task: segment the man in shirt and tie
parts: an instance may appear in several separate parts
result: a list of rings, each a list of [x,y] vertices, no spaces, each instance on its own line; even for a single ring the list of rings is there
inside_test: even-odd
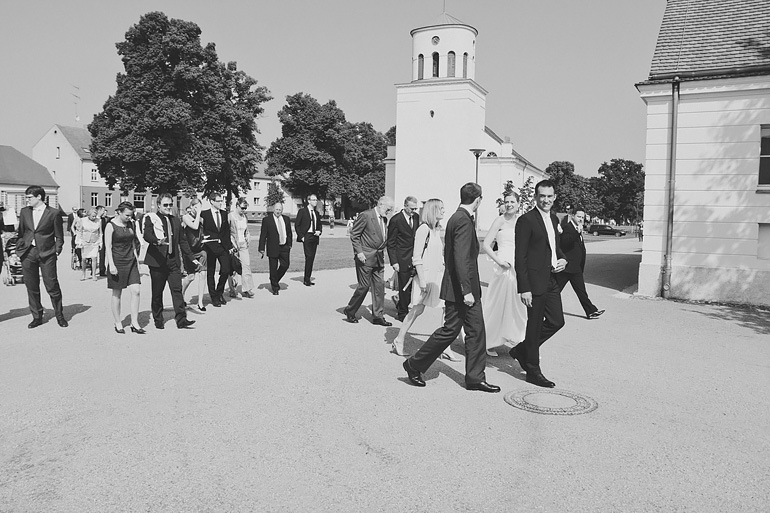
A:
[[[411,275],[413,249],[416,231],[419,225],[420,217],[417,212],[418,200],[413,196],[407,196],[404,201],[404,207],[402,211],[392,217],[388,225],[387,248],[389,259],[397,275],[399,288],[397,306],[397,320],[402,322],[408,313],[411,296],[412,287],[411,283],[404,289],[405,284],[409,283]]]
[[[305,262],[303,282],[305,286],[313,286],[315,283],[311,281],[311,278],[316,251],[319,243],[319,238],[322,232],[322,225],[316,209],[318,200],[316,194],[310,194],[307,198],[308,205],[299,210],[295,223],[295,228],[297,236],[297,242],[302,242],[305,256]]]
[[[222,194],[213,191],[208,197],[211,208],[201,212],[203,243],[207,258],[207,283],[212,306],[217,307],[225,305],[224,293],[225,285],[231,272],[230,258],[229,254],[232,248],[230,229],[227,212],[222,207]],[[220,269],[218,282],[215,284],[216,263],[219,262]]]
[[[258,250],[264,258],[266,249],[269,260],[269,272],[272,295],[278,295],[280,290],[280,281],[286,273],[290,263],[290,252],[292,245],[292,236],[291,225],[289,217],[282,214],[283,210],[283,202],[277,202],[272,207],[273,213],[264,217],[262,221]]]
[[[184,252],[188,258],[192,259],[186,237],[181,237],[181,223],[178,217],[172,216],[173,198],[169,193],[161,193],[157,199],[157,216],[148,214],[143,217],[143,239],[149,243],[145,257],[145,263],[149,268],[151,280],[151,309],[155,327],[159,329],[164,329],[163,307],[163,294],[166,284],[168,284],[172,299],[177,327],[181,329],[190,328],[196,321],[187,319],[186,311],[182,291],[181,260],[179,252]],[[163,236],[159,237],[161,228]],[[157,226],[158,221],[161,226]]]
[[[575,292],[588,319],[595,319],[603,314],[605,310],[599,310],[590,300],[587,293],[584,278],[584,271],[586,259],[586,250],[582,235],[585,218],[585,213],[582,209],[578,208],[573,215],[565,216],[561,223],[562,231],[560,242],[561,248],[568,262],[564,271],[555,275],[559,288],[559,292],[563,291],[567,283],[571,283],[572,287]]]
[[[15,250],[21,261],[23,279],[27,290],[29,307],[34,319],[29,323],[28,328],[34,328],[41,325],[44,310],[41,302],[40,285],[40,276],[51,299],[55,316],[60,327],[69,326],[63,314],[62,296],[57,273],[57,258],[64,246],[62,219],[58,210],[46,205],[45,201],[46,195],[45,190],[39,186],[29,186],[24,193],[29,206],[22,208],[19,215],[18,240]]]
[[[561,229],[557,218],[551,211],[556,196],[554,182],[544,179],[535,186],[535,197],[536,207],[518,218],[515,228],[515,251],[514,264],[520,299],[527,308],[527,322],[525,340],[510,350],[509,354],[520,363],[522,369],[526,371],[526,381],[538,386],[552,388],[555,384],[543,376],[540,366],[539,349],[542,344],[564,326],[564,319],[560,291],[556,276],[564,270],[567,263],[559,243]]]
[[[354,258],[358,285],[344,311],[347,322],[354,323],[358,322],[356,314],[363,302],[367,292],[371,290],[372,302],[373,324],[384,326],[393,326],[384,317],[384,252],[387,242],[387,229],[388,217],[393,213],[394,203],[392,198],[383,195],[378,201],[377,207],[360,213],[350,229],[350,236],[354,252]]]

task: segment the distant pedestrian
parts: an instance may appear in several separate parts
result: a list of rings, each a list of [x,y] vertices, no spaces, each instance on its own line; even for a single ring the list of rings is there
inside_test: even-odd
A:
[[[81,251],[81,258],[82,274],[81,281],[87,279],[87,272],[86,261],[90,259],[91,271],[93,280],[98,280],[98,264],[99,254],[102,242],[102,234],[101,221],[97,216],[97,210],[93,207],[89,209],[87,217],[81,219],[77,226],[76,245]]]
[[[111,308],[115,325],[115,331],[120,334],[124,334],[125,330],[122,323],[121,308],[122,291],[127,288],[130,296],[131,332],[139,334],[146,334],[139,323],[140,277],[138,265],[140,248],[139,231],[133,221],[134,205],[129,202],[123,202],[116,208],[116,215],[107,224],[105,231],[105,267],[107,274],[107,287],[112,291]]]

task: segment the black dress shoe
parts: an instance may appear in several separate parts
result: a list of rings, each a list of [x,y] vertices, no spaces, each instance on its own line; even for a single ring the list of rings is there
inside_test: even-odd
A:
[[[524,357],[520,350],[520,345],[515,345],[510,351],[509,349],[509,354],[513,359],[517,360],[522,368],[523,370],[524,368],[525,363],[524,361]]]
[[[314,283],[309,281],[305,281],[302,283],[306,286],[312,286],[316,284]]]
[[[156,322],[155,324],[155,328],[158,329],[164,329],[164,324],[162,323]]]
[[[120,329],[116,326],[114,326],[115,332],[119,334],[125,334],[125,329],[121,327]]]
[[[212,299],[211,305],[218,308],[222,306],[220,302],[216,299]]]
[[[605,310],[598,310],[594,312],[593,312],[586,317],[589,319],[595,319],[602,315],[604,312],[605,314]]]
[[[355,316],[347,315],[346,313],[345,321],[352,324],[358,323],[359,321]]]
[[[195,320],[183,319],[176,326],[180,329],[187,329],[191,327],[196,321]]]
[[[132,333],[141,334],[146,334],[146,331],[142,328],[137,328],[132,325],[130,327]]]
[[[204,306],[198,306],[198,308],[199,310],[204,312],[207,311],[206,307]]]
[[[29,330],[30,329],[35,328],[43,324],[43,323],[41,318],[33,318],[33,322],[32,320],[28,325]]]
[[[375,318],[372,320],[372,324],[387,327],[392,326],[392,322],[387,321],[383,318]]]
[[[404,360],[403,367],[407,374],[409,382],[415,386],[420,387],[425,387],[426,385],[419,372],[413,370],[410,365],[408,360]]]
[[[541,387],[548,388],[555,388],[555,383],[547,379],[540,373],[528,373],[526,377],[527,382]]]
[[[279,295],[279,289],[274,289],[276,288],[272,289],[271,293],[275,296]]]
[[[466,384],[466,390],[473,390],[486,392],[493,393],[497,393],[501,391],[501,389],[499,386],[491,385],[484,381],[477,383],[472,383]]]
[[[57,321],[58,325],[63,328],[69,327],[68,326],[68,322],[63,318],[58,318]]]

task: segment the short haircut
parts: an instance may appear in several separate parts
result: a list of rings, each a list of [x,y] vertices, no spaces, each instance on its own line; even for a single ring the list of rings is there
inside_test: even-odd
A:
[[[46,197],[45,190],[40,186],[33,185],[28,187],[25,191],[25,195],[29,195],[34,197],[38,196],[44,201]]]
[[[307,195],[306,200],[309,201],[311,200],[311,197],[315,196],[316,198],[317,199],[318,199],[317,195],[313,193]]]
[[[210,200],[208,201],[219,199],[221,199],[222,195],[220,192],[212,192],[208,194],[207,197]]]
[[[97,208],[95,207],[90,207],[88,211],[88,217],[90,217],[93,212],[94,215],[97,214]]]
[[[426,201],[421,212],[421,220],[428,225],[431,229],[435,229],[439,223],[438,216],[443,205],[443,202],[439,199],[434,198]]]
[[[122,212],[126,210],[129,210],[134,211],[135,207],[132,203],[128,201],[124,201],[119,204],[116,209],[116,212]]]
[[[575,214],[580,211],[581,212],[586,213],[585,208],[581,206],[578,206],[573,209],[573,213]]]
[[[202,203],[201,202],[201,201],[197,196],[193,196],[190,200],[190,206]]]
[[[244,208],[248,207],[248,202],[246,198],[245,197],[241,197],[236,201],[236,205],[239,206],[244,206]]]
[[[482,190],[481,186],[473,182],[469,182],[462,186],[460,190],[460,200],[461,204],[466,205],[472,204],[476,199],[482,196]]]
[[[85,209],[81,208],[80,207],[77,211],[78,218],[79,217],[85,217],[86,213]]]
[[[504,193],[503,199],[505,202],[505,198],[511,196],[513,196],[516,200],[518,202],[520,201],[520,197],[518,193],[514,191],[510,191],[505,194]]]
[[[418,201],[416,197],[412,196],[407,196],[404,201],[404,205],[405,207],[409,205],[407,204],[411,202],[415,203],[418,203]]]
[[[101,210],[105,210],[105,206],[101,205],[99,205],[95,207],[97,211]]]
[[[158,205],[162,205],[161,204],[164,199],[171,199],[173,204],[173,196],[169,193],[162,193],[160,194],[159,194],[156,201]]]
[[[283,206],[284,202],[283,200],[279,200],[274,202],[270,205],[273,209],[276,205],[280,205]]]
[[[378,205],[385,205],[392,206],[395,204],[394,203],[393,199],[388,196],[383,196],[378,199]]]
[[[553,188],[555,193],[556,188],[554,182],[549,179],[545,179],[537,183],[534,190],[536,196],[539,192],[539,188],[542,187],[549,187]]]

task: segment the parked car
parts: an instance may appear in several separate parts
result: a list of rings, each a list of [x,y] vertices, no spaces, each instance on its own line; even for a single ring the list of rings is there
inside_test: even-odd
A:
[[[603,224],[593,224],[588,227],[587,232],[593,234],[594,236],[603,235],[613,235],[616,237],[626,236],[626,231],[617,229],[611,226]]]

